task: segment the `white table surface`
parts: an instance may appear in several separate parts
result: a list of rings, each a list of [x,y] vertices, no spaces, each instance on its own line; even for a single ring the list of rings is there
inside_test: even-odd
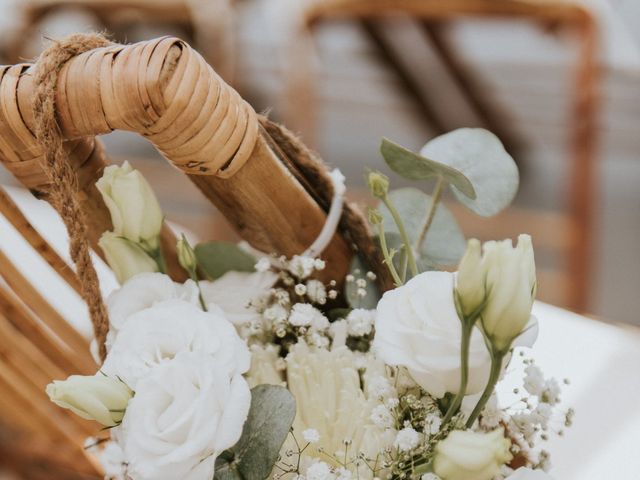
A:
[[[570,378],[571,384],[563,387],[562,405],[576,409],[574,425],[566,430],[563,437],[552,437],[545,448],[552,453],[553,473],[555,480],[629,480],[640,479],[640,329],[632,326],[606,323],[581,316],[537,301],[534,310],[540,326],[538,340],[530,354],[547,375],[555,376],[559,380]],[[53,305],[84,333],[89,334],[90,326],[85,307],[77,295],[61,284],[52,270],[35,253],[8,223],[4,218],[0,215],[0,248],[13,259]],[[62,255],[67,259],[65,230],[47,203],[36,200],[27,192],[14,188],[7,189],[34,224]],[[99,261],[98,271],[105,294],[117,286],[113,274]]]

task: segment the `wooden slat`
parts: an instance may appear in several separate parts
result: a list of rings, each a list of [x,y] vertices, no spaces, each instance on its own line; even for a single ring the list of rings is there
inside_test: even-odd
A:
[[[42,236],[31,224],[8,194],[5,189],[0,187],[0,213],[19,231],[22,236],[40,255],[62,278],[69,285],[80,295],[80,287],[74,271],[57,253]]]
[[[89,352],[89,342],[61,316],[15,266],[5,254],[0,249],[0,275],[20,299],[56,334],[86,365],[86,369],[98,369]]]

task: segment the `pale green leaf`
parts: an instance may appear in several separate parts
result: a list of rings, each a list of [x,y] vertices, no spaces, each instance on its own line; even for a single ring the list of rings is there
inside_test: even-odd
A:
[[[272,385],[258,385],[251,390],[252,397],[250,410],[240,439],[236,445],[219,456],[216,462],[215,480],[263,480],[269,477],[277,460],[281,448],[288,434],[296,414],[296,406],[294,396],[284,387]]]
[[[253,272],[256,261],[255,258],[240,248],[235,243],[227,242],[209,242],[196,245],[195,249],[195,253],[199,269],[210,279],[216,279],[230,271]]]
[[[380,149],[382,155],[388,165],[393,171],[410,180],[424,180],[441,177],[448,183],[454,186],[468,197],[472,199],[476,196],[473,185],[463,173],[443,163],[435,161],[413,152],[383,137]]]
[[[440,203],[424,242],[419,249],[417,263],[422,266],[421,270],[430,269],[437,265],[453,265],[457,263],[464,253],[466,246],[466,241],[453,215],[444,204]],[[402,219],[410,241],[415,245],[427,220],[432,201],[432,197],[415,188],[403,188],[389,192],[389,197]],[[390,213],[384,204],[380,204],[379,208],[383,216],[387,240],[390,248],[397,248],[402,245],[398,229]]]
[[[454,193],[460,202],[478,214],[484,216],[493,216],[509,205],[513,200],[518,189],[519,181],[518,169],[512,157],[507,153],[499,139],[489,131],[477,128],[462,128],[437,137],[430,141],[421,149],[420,154],[447,165],[461,172],[470,180],[476,193],[476,197],[470,197],[465,190],[452,183]]]

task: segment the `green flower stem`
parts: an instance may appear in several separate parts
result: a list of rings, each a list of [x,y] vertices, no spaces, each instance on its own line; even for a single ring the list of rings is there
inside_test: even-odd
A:
[[[400,286],[404,284],[403,283],[397,272],[393,263],[393,260],[388,250],[383,224],[379,222],[378,226],[379,238],[381,250],[386,264],[395,282],[396,286]]]
[[[420,249],[424,242],[429,229],[434,219],[438,204],[439,204],[444,189],[445,183],[443,176],[439,176],[432,195],[432,200],[428,216],[425,224],[422,229],[420,234],[417,240],[415,247],[418,251]]]
[[[382,199],[383,202],[390,212],[398,228],[401,237],[407,251],[408,261],[413,277],[418,275],[418,270],[413,251],[413,247],[408,236],[403,222],[397,210],[386,193]]]
[[[458,411],[465,395],[468,383],[469,357],[470,340],[475,322],[466,320],[462,322],[461,356],[461,377],[459,390],[449,407],[442,422],[443,426],[447,425]]]
[[[491,366],[489,379],[486,387],[482,394],[482,395],[467,421],[466,427],[470,428],[478,417],[484,408],[494,390],[499,378],[502,367],[502,363],[506,353],[505,351],[491,351]]]
[[[161,247],[158,247],[155,249],[147,252],[156,263],[158,267],[159,272],[165,274],[167,273],[167,267],[163,252]]]

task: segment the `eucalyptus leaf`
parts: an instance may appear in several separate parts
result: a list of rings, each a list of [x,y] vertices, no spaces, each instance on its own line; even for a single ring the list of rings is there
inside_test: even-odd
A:
[[[354,276],[354,281],[349,282],[345,282],[345,294],[347,302],[351,308],[356,308],[375,309],[380,298],[380,292],[375,282],[366,278],[366,274],[369,269],[359,256],[355,255],[352,260],[350,267],[350,274]],[[358,288],[356,284],[356,280],[363,278],[367,280],[367,284],[365,288],[366,294],[364,297],[360,297],[357,293]]]
[[[278,459],[280,450],[285,441],[295,417],[296,411],[295,399],[291,393],[284,387],[272,385],[258,385],[251,390],[252,397],[249,413],[240,439],[235,446],[221,454],[217,459],[214,480],[263,480],[269,477]]]
[[[471,181],[459,170],[443,163],[426,158],[403,147],[383,137],[380,149],[381,153],[387,164],[393,171],[410,180],[425,180],[440,177],[463,193],[471,199],[475,199],[476,195]]]
[[[234,243],[228,242],[210,242],[198,244],[194,249],[199,269],[210,279],[215,280],[230,271],[253,272],[256,260],[253,256],[244,251]]]
[[[464,253],[466,246],[465,238],[453,215],[444,204],[440,203],[424,242],[418,250],[418,262],[421,270],[430,269],[437,265],[453,265],[457,263]],[[415,188],[403,188],[389,192],[389,197],[403,221],[410,241],[415,245],[427,220],[432,201],[432,197]],[[388,209],[382,203],[379,208],[383,217],[387,241],[390,248],[402,245],[398,230]]]
[[[420,154],[427,157],[432,158],[461,172],[470,180],[476,193],[476,197],[470,197],[467,191],[452,183],[454,194],[460,202],[476,213],[483,216],[491,216],[497,214],[511,203],[517,191],[519,183],[519,176],[517,167],[512,157],[507,153],[499,139],[489,131],[477,128],[462,128],[437,137],[430,141],[421,149]]]

